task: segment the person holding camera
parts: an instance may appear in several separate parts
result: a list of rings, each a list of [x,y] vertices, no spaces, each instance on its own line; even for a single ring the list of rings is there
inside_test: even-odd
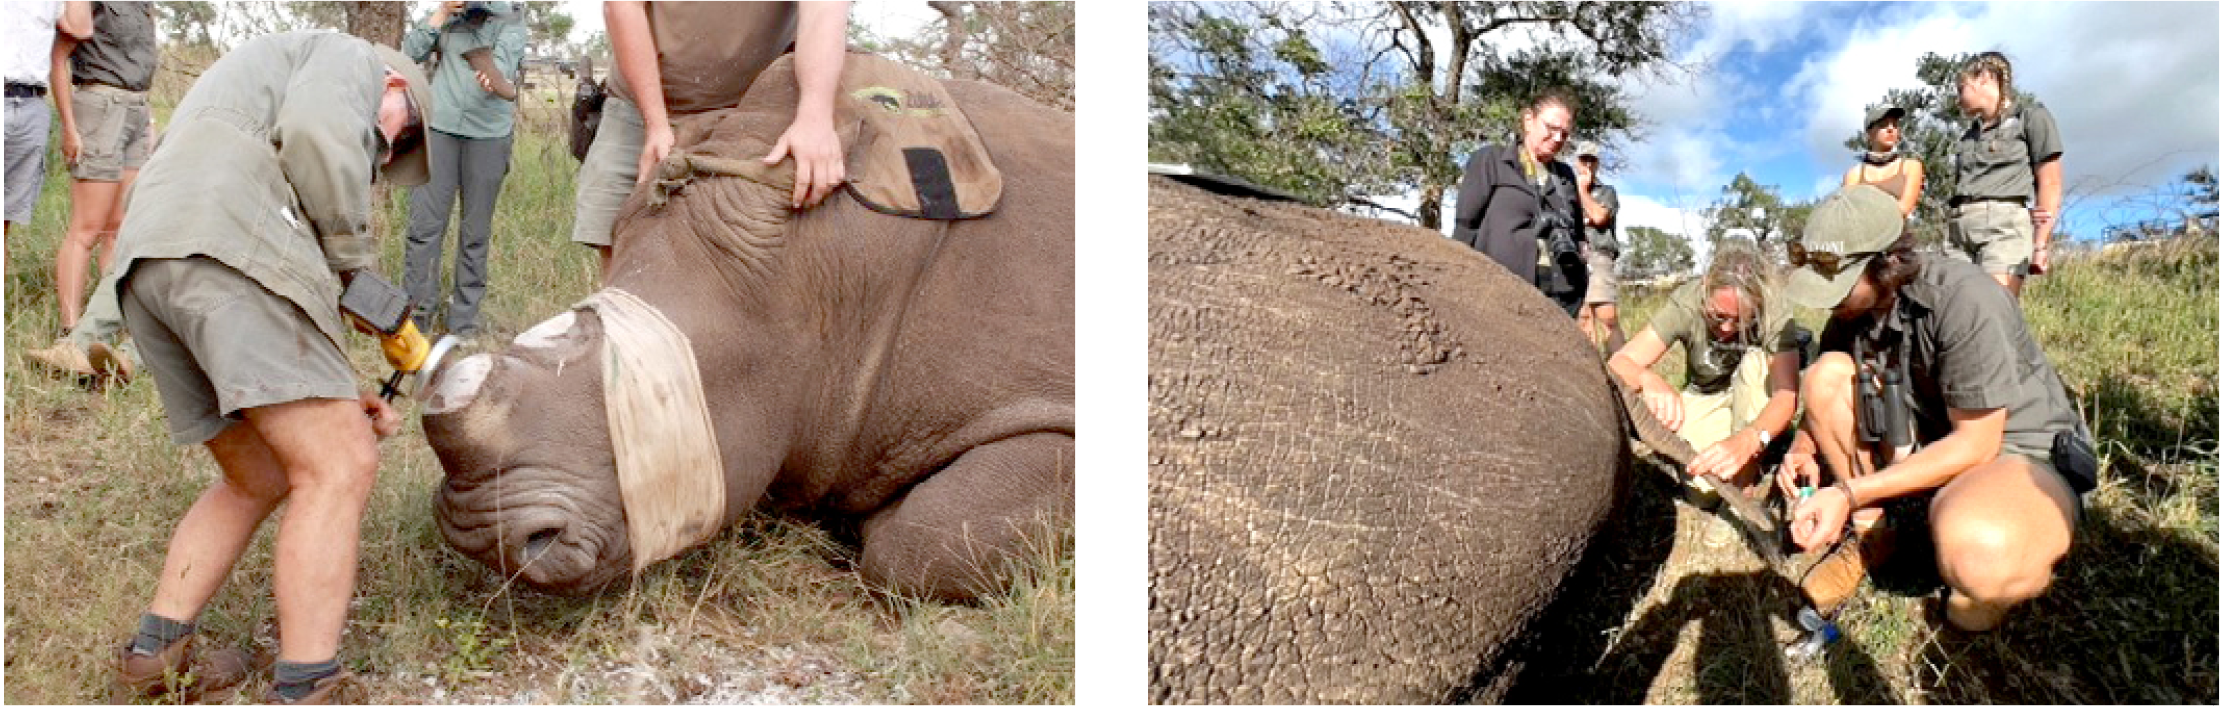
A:
[[[1621,250],[1617,235],[1617,222],[1620,206],[1615,187],[1600,180],[1601,166],[1598,143],[1585,140],[1577,149],[1575,166],[1580,209],[1586,238],[1584,256],[1589,284],[1577,317],[1584,333],[1608,355],[1619,350],[1627,341],[1618,322],[1616,264]]]
[[[1887,555],[1882,503],[1924,497],[1940,575],[1949,589],[1942,613],[1951,626],[1973,632],[1998,626],[2008,609],[2045,591],[2068,548],[2082,508],[2080,498],[2097,484],[2089,431],[2013,300],[1976,265],[1917,253],[1896,201],[1875,186],[1854,186],[1829,196],[1816,206],[1804,235],[1789,247],[1793,273],[1784,291],[1796,304],[1832,312],[1819,344],[1823,353],[1806,372],[1800,393],[1806,409],[1804,425],[1785,458],[1777,483],[1792,494],[1800,485],[1820,487],[1824,471],[1833,481],[1795,504],[1790,531],[1798,546],[1813,551],[1839,542],[1849,521],[1858,546],[1838,547],[1806,575],[1806,592],[1824,612],[1851,593],[1869,566]],[[1906,449],[1893,448],[1902,427]]]
[[[1489,255],[1521,279],[1529,281],[1574,317],[1587,291],[1588,276],[1580,245],[1586,241],[1576,216],[1577,179],[1572,168],[1554,158],[1568,140],[1574,127],[1574,100],[1561,90],[1548,90],[1537,95],[1521,113],[1521,133],[1517,145],[1486,145],[1470,157],[1459,189],[1452,238]]]
[[[513,144],[519,71],[526,47],[526,31],[512,2],[441,2],[427,21],[414,27],[403,37],[402,52],[420,63],[437,53],[430,80],[439,112],[430,118],[426,140],[436,148],[428,182],[412,191],[406,244],[404,285],[413,304],[429,309],[440,301],[441,261],[450,214],[461,204],[461,220],[456,232],[456,252],[452,297],[438,313],[444,317],[441,330],[469,340],[480,331],[478,317],[487,287],[487,259],[494,208],[509,167]]]
[[[1957,81],[1959,105],[1972,119],[1956,143],[1957,190],[1950,200],[1949,242],[1959,254],[1983,269],[2018,300],[2025,277],[2044,274],[2050,265],[2049,247],[2063,196],[2064,169],[2060,161],[2063,151],[2060,132],[2051,114],[2043,106],[2016,100],[2010,63],[2001,52],[1984,52],[1970,59],[1959,71]]]

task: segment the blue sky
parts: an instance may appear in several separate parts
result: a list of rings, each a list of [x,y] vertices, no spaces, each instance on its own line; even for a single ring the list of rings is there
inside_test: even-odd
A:
[[[2153,193],[2193,166],[2218,164],[2217,3],[1928,3],[1713,2],[1711,17],[1677,49],[1676,58],[1698,70],[1630,81],[1637,109],[1653,122],[1645,139],[1607,148],[1627,166],[1608,180],[1621,186],[1624,225],[1652,225],[1679,233],[1701,233],[1704,221],[1697,214],[1739,170],[1780,189],[1786,199],[1807,200],[1834,188],[1853,157],[1840,143],[1856,129],[1864,106],[1890,88],[1914,86],[1914,60],[1925,52],[2004,51],[2015,63],[2015,84],[2034,93],[2053,111],[2062,129],[2070,202],[2063,216],[2067,230],[2090,236],[2106,225],[2141,219],[2154,212]]]

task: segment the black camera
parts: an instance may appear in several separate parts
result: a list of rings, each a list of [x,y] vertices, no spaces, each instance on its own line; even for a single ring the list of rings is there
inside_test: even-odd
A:
[[[1580,254],[1571,219],[1547,207],[1538,214],[1536,222],[1536,235],[1544,240],[1553,264],[1565,269],[1569,266],[1585,266]]]
[[[478,0],[464,2],[462,13],[457,21],[466,24],[477,24],[482,23],[496,12],[495,3]]]

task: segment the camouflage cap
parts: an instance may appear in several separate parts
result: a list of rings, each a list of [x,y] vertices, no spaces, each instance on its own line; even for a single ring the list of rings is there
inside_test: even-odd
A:
[[[1843,189],[1823,199],[1814,209],[1803,234],[1792,249],[1793,256],[1823,256],[1835,262],[1818,264],[1809,258],[1791,272],[1785,292],[1792,301],[1807,308],[1833,309],[1845,299],[1865,269],[1867,261],[1894,243],[1903,234],[1904,222],[1898,201],[1882,190],[1871,185],[1862,184]]]

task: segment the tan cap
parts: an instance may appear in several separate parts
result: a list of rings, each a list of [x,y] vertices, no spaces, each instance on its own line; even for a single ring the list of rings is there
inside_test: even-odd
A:
[[[1596,157],[1600,156],[1600,146],[1594,141],[1583,141],[1578,144],[1575,154],[1576,158],[1591,157]]]
[[[1795,304],[1818,309],[1833,309],[1843,301],[1864,271],[1866,262],[1895,242],[1903,234],[1904,222],[1898,201],[1882,190],[1871,185],[1861,184],[1841,190],[1823,199],[1814,209],[1804,231],[1791,253],[1834,255],[1838,261],[1831,270],[1808,262],[1795,268],[1789,276],[1786,293]]]
[[[406,94],[416,109],[423,132],[428,132],[433,110],[431,85],[419,65],[392,47],[373,43],[378,55],[388,67],[402,76],[406,83]],[[399,185],[414,186],[425,184],[429,180],[428,139],[419,142],[405,153],[395,156],[382,172],[386,180]]]

